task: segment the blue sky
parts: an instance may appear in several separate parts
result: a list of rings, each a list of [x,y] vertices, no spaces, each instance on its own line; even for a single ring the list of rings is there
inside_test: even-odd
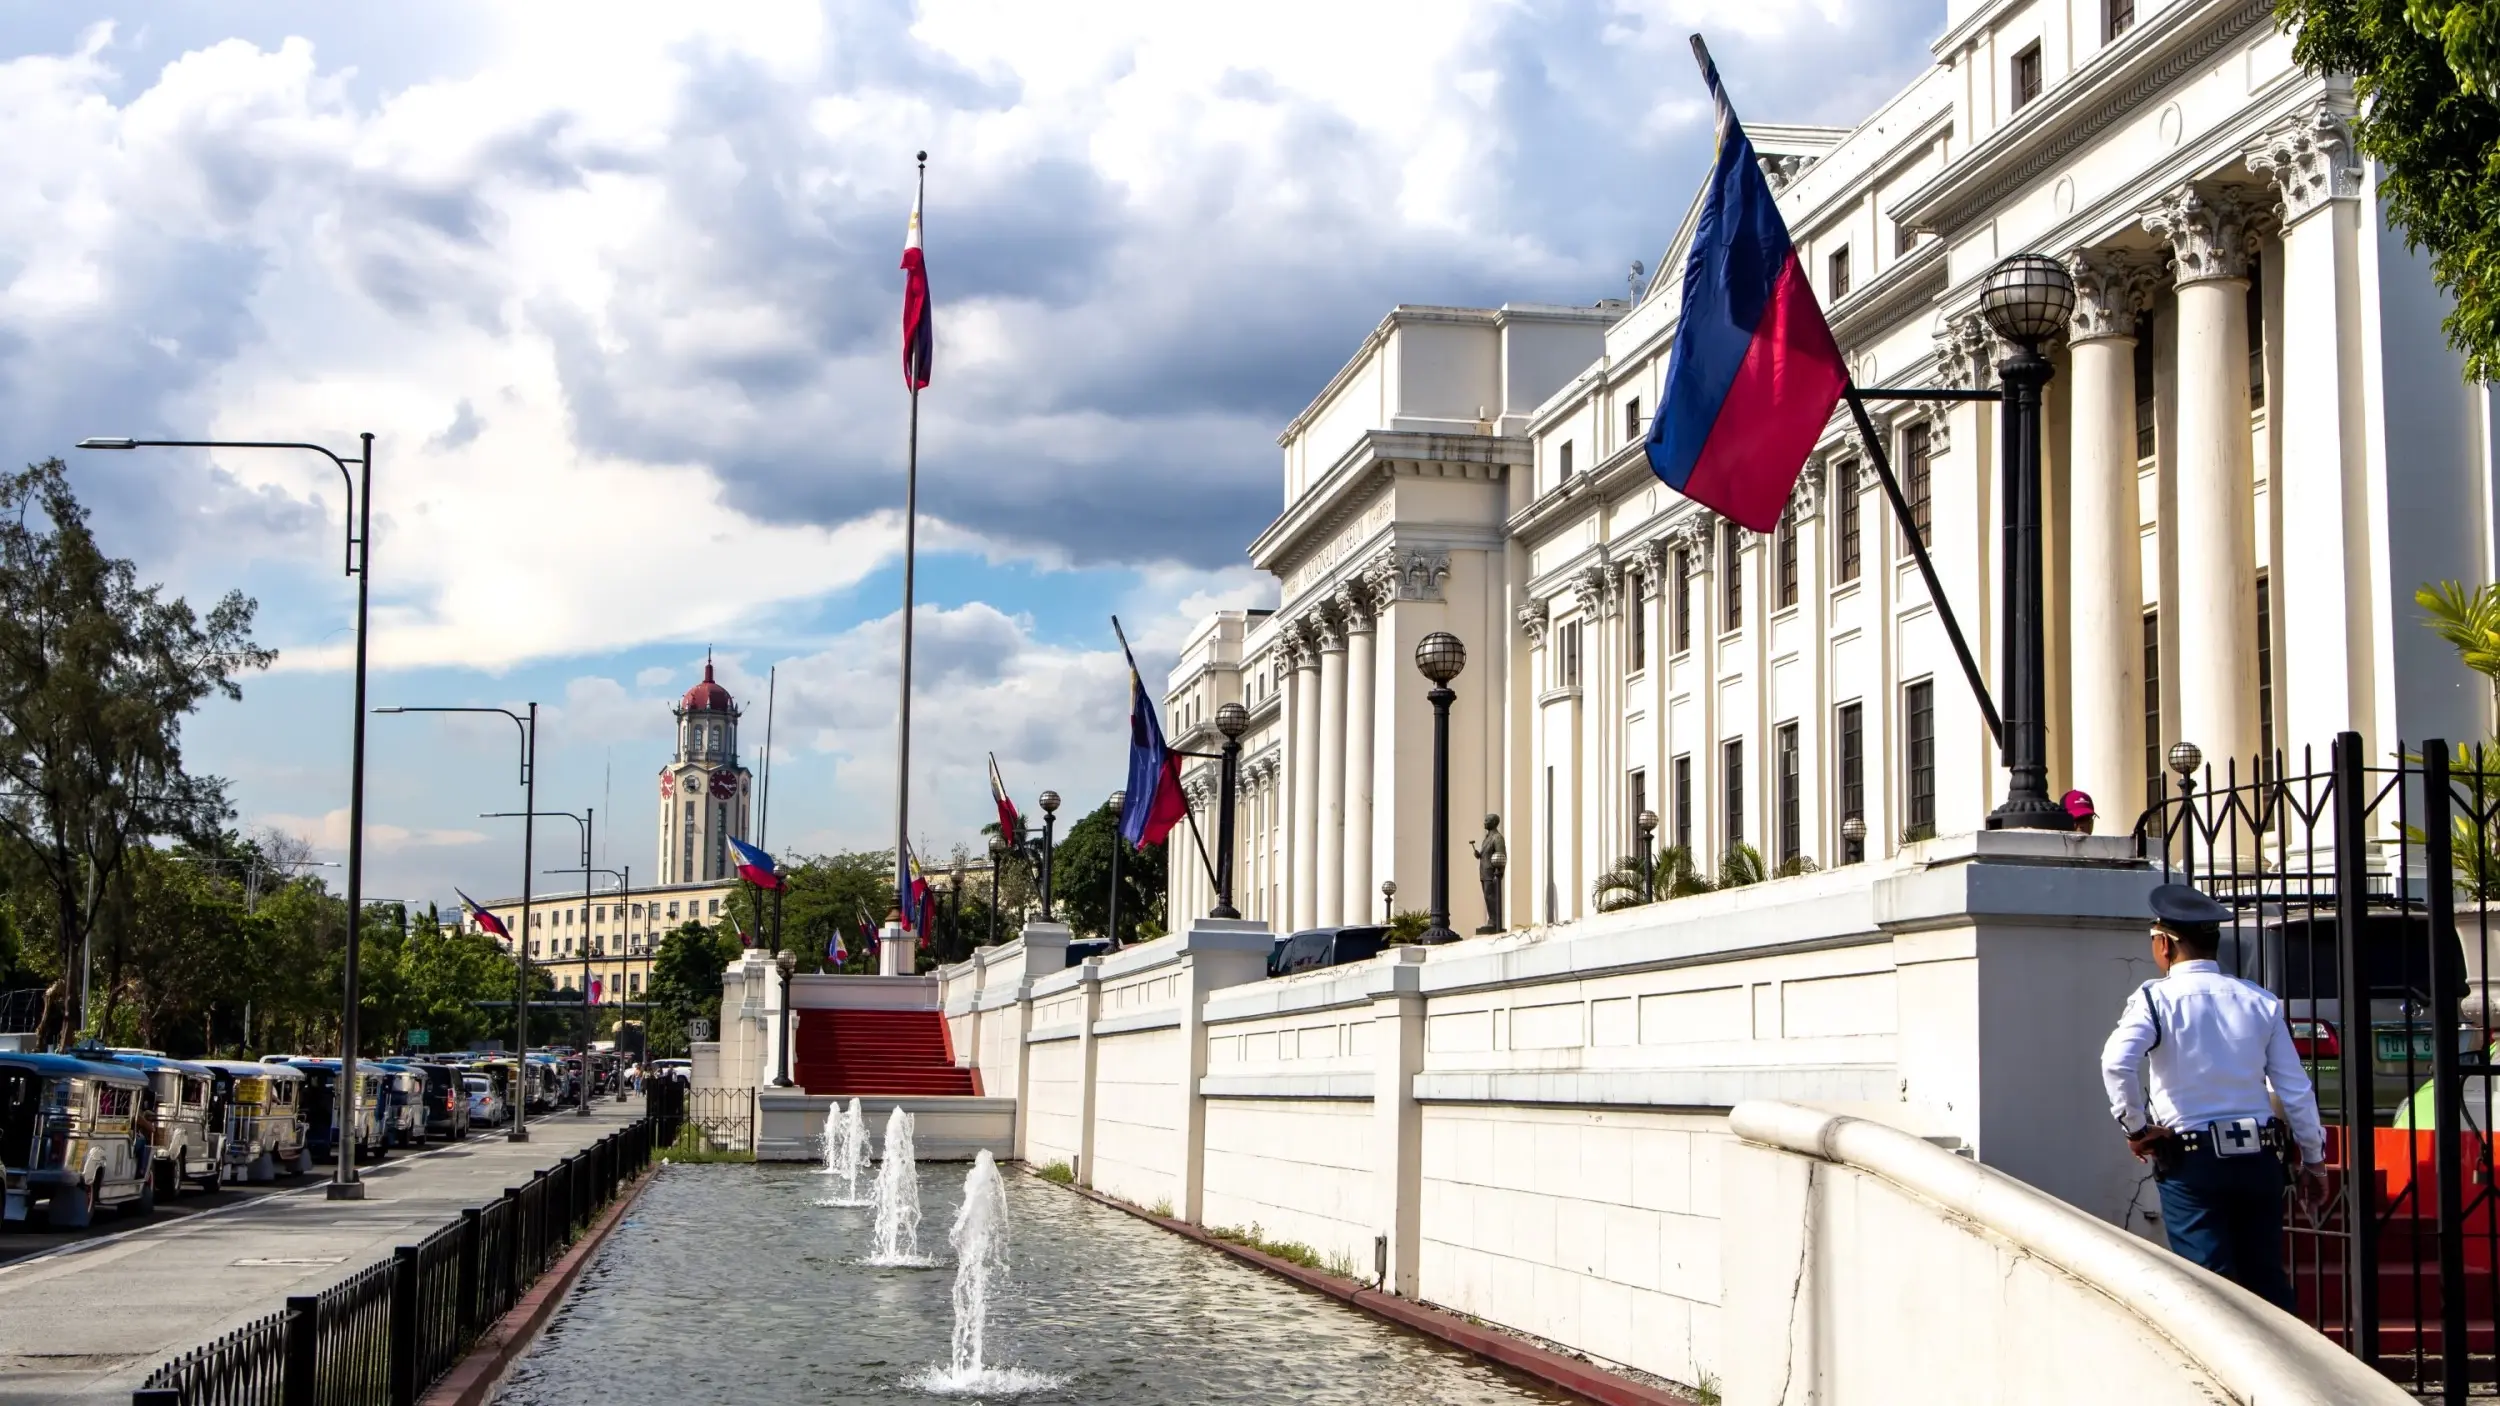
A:
[[[1933,0],[1762,0],[1731,17],[1698,0],[1447,0],[1212,7],[1120,0],[858,0],[700,5],[0,4],[0,453],[68,458],[108,545],[193,599],[244,588],[282,662],[190,726],[192,764],[232,779],[241,823],[302,833],[333,858],[345,840],[351,582],[340,575],[337,471],[310,456],[75,453],[83,435],[378,440],[373,702],[543,705],[541,805],[602,808],[603,863],[648,869],[670,702],[713,656],[761,744],[765,671],[781,670],[771,841],[798,850],[876,846],[891,836],[904,402],[897,365],[898,258],[916,149],[931,150],[927,247],[938,317],[937,382],[924,399],[913,835],[926,852],[972,839],[985,816],[989,749],[1023,798],[1051,786],[1079,802],[1119,783],[1126,681],[1104,617],[1121,613],[1153,684],[1195,618],[1273,596],[1242,552],[1279,506],[1275,435],[1393,303],[1589,302],[1621,292],[1628,262],[1655,259],[1700,178],[1710,138],[1683,35],[1704,26],[1743,113],[1759,121],[1852,122],[1915,73],[1943,13]],[[518,805],[509,727],[487,720],[375,718],[371,734],[368,891],[392,898],[509,891],[519,874],[511,824],[476,815]],[[575,841],[548,828],[540,854],[571,855]]]

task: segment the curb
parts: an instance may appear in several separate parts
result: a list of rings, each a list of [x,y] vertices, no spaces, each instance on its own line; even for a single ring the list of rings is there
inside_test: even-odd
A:
[[[561,1304],[591,1257],[659,1172],[656,1163],[613,1201],[588,1231],[500,1318],[487,1328],[457,1364],[419,1397],[420,1406],[484,1406],[514,1361],[532,1344],[557,1306]]]
[[[1210,1235],[1193,1223],[1157,1215],[1087,1187],[1052,1183],[1090,1200],[1121,1211],[1373,1315],[1526,1374],[1550,1386],[1607,1406],[1695,1406],[1691,1399],[1607,1371],[1584,1360],[1541,1348],[1515,1335],[1409,1299],[1383,1293]]]

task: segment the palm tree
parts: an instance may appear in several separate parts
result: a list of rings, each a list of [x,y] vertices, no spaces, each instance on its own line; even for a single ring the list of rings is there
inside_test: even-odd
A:
[[[1766,876],[1766,866],[1760,853],[1748,843],[1739,842],[1726,851],[1721,860],[1718,882],[1719,888],[1732,888],[1746,886],[1762,882]]]
[[[2466,667],[2485,676],[2492,693],[2495,710],[2500,712],[2500,583],[2492,583],[2470,590],[2454,580],[2417,588],[2415,600],[2425,613],[2427,626],[2455,648]]]

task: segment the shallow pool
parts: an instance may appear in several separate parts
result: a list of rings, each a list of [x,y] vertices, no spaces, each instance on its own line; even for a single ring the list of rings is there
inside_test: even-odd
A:
[[[832,1183],[802,1165],[664,1167],[496,1399],[519,1406],[706,1406],[710,1403],[936,1402],[945,1398],[909,1383],[949,1357],[952,1267],[945,1236],[961,1195],[963,1164],[923,1163],[923,1249],[939,1260],[931,1269],[868,1268],[869,1212],[816,1205]],[[1496,1367],[1374,1319],[1127,1216],[1011,1170],[1005,1182],[1013,1235],[1010,1282],[990,1315],[987,1361],[1048,1383],[1013,1397],[988,1390],[977,1399],[1135,1406],[1216,1402],[1487,1405],[1571,1400]]]

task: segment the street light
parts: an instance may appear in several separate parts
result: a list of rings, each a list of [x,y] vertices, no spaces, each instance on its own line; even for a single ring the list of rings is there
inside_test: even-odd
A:
[[[1430,875],[1430,925],[1420,939],[1425,944],[1441,944],[1458,940],[1449,925],[1448,869],[1448,746],[1449,710],[1457,695],[1448,685],[1465,667],[1464,643],[1447,631],[1432,631],[1418,642],[1415,659],[1419,671],[1435,685],[1426,697],[1434,709]]]
[[[1118,818],[1123,810],[1126,792],[1122,789],[1112,792],[1107,802],[1114,816],[1110,873],[1110,883],[1105,934],[1109,942],[1108,950],[1115,951],[1119,948],[1117,925],[1119,899],[1121,850],[1125,847],[1125,835],[1118,825]]]
[[[2048,792],[2045,731],[2045,634],[2041,528],[2042,391],[2055,371],[2040,345],[2065,329],[2076,299],[2072,278],[2060,262],[2040,254],[2017,254],[1999,262],[1985,277],[1980,297],[1980,314],[2012,350],[1997,366],[2004,393],[2003,485],[2009,561],[2004,583],[2004,762],[2010,773],[2005,801],[1987,818],[1989,829],[2072,830],[2074,820]]]
[[[1655,902],[1655,871],[1653,857],[1653,838],[1660,819],[1654,811],[1644,809],[1636,816],[1636,828],[1638,832],[1639,856],[1644,882],[1644,902]]]
[[[515,1093],[522,1103],[511,1119],[506,1133],[508,1142],[527,1142],[526,1113],[526,1077],[528,1065],[529,977],[528,925],[534,868],[531,827],[525,826],[521,904],[521,933],[507,935],[512,943],[517,964],[518,984],[515,1005]],[[520,777],[525,793],[525,809],[534,809],[536,702],[529,702],[526,717],[506,708],[487,706],[396,706],[374,709],[377,714],[455,713],[498,714],[513,720],[520,735]]]
[[[2183,869],[2192,877],[2194,870],[2193,857],[2197,826],[2193,799],[2196,788],[2195,775],[2202,763],[2201,749],[2194,743],[2183,740],[2172,745],[2165,756],[2169,767],[2178,776],[2181,795]]]
[[[623,966],[630,963],[631,937],[629,914],[630,900],[630,863],[621,869],[599,867],[588,871],[618,880],[617,920],[624,949],[619,952],[620,975],[624,975]],[[626,1012],[633,1004],[619,988],[618,995],[620,1030]],[[624,1102],[627,1098],[620,1057],[620,1066],[616,1102]],[[648,1056],[649,1033],[646,1007],[646,1019],[644,1027],[644,1057]],[[651,968],[651,958],[646,954],[646,976]]]
[[[128,450],[140,448],[262,449],[296,450],[321,454],[339,468],[349,494],[343,570],[358,580],[351,763],[350,831],[347,855],[346,898],[349,920],[343,956],[341,1054],[341,1097],[335,1101],[339,1149],[353,1147],[359,1085],[357,1074],[359,1040],[361,888],[369,599],[371,477],[374,435],[360,433],[362,453],[347,457],[308,441],[169,440],[104,437],[83,438],[76,447],[91,450]],[[351,1155],[341,1153],[325,1195],[330,1199],[363,1199],[363,1188]]]
[[[1840,831],[1844,844],[1844,863],[1862,862],[1864,855],[1863,845],[1867,832],[1866,823],[1861,816],[1853,814],[1842,821]]]
[[[785,949],[773,959],[780,978],[781,1014],[778,1048],[777,1071],[771,1086],[778,1088],[789,1088],[794,1085],[789,1073],[790,1028],[793,1020],[790,1002],[790,985],[797,966],[796,954]]]
[[[1250,720],[1247,707],[1237,702],[1223,704],[1217,711],[1214,724],[1225,739],[1221,752],[1220,775],[1220,810],[1218,818],[1217,903],[1210,916],[1221,919],[1238,919],[1240,914],[1233,901],[1234,818],[1241,735],[1247,730]]]
[[[990,891],[988,945],[995,946],[999,939],[998,929],[999,917],[999,872],[1011,847],[1004,834],[992,836],[989,843],[990,865]]]
[[[1039,797],[1039,802],[1045,814],[1039,866],[1041,921],[1046,923],[1054,921],[1052,906],[1052,886],[1055,814],[1061,802],[1060,796],[1053,790],[1044,790]]]
[[[590,1073],[588,1059],[589,1034],[595,1034],[595,1021],[588,1009],[589,960],[587,951],[595,808],[586,808],[584,815],[557,810],[481,813],[480,818],[523,818],[525,822],[525,857],[529,841],[526,837],[534,828],[534,817],[563,817],[574,821],[580,829],[582,848],[583,901],[584,937],[582,996],[586,1022],[590,1027],[576,1053],[579,1070],[579,1115],[588,1117]],[[524,926],[527,922],[527,910],[525,906]]]
[[[1384,926],[1392,925],[1394,921],[1394,897],[1397,891],[1397,886],[1394,879],[1382,879],[1380,889],[1384,905]]]

